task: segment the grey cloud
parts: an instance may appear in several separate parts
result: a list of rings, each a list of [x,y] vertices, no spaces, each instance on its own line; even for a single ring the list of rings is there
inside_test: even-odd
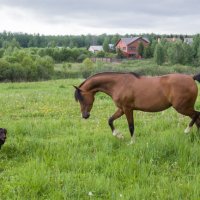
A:
[[[200,8],[199,1],[195,0],[151,0],[153,1],[145,0],[136,1],[130,0],[126,0],[122,1],[116,0],[103,0],[99,1],[91,0],[38,0],[31,1],[23,0],[0,0],[0,7],[3,6],[16,7],[25,10],[29,11],[41,20],[42,20],[48,23],[74,23],[94,27],[99,26],[109,28],[118,28],[116,27],[125,28],[130,28],[134,27],[139,28],[153,28],[161,26],[162,27],[179,26],[188,25],[190,22],[190,20],[197,20],[200,16],[199,12]],[[179,24],[173,25],[178,20]]]
[[[123,1],[111,0],[110,1],[104,0],[99,1],[89,0],[36,0],[32,1],[22,0],[1,0],[0,5],[12,6],[29,9],[36,11],[34,12],[39,12],[47,14],[58,15],[67,15],[75,13],[89,13],[93,14],[114,13],[128,13],[132,14],[137,13],[146,13],[164,15],[168,15],[170,14],[175,15],[179,14],[180,15],[184,15],[190,13],[199,13],[200,6],[198,0],[172,0],[162,0],[164,1],[156,0],[151,0],[153,1],[145,0],[136,1],[128,0]]]

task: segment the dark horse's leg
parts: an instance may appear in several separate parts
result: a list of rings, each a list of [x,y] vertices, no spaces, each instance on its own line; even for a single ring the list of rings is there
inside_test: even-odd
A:
[[[134,123],[133,114],[133,110],[131,109],[126,109],[128,108],[124,109],[124,112],[126,116],[129,128],[129,129],[131,136],[131,140],[130,144],[133,144],[135,142],[134,133]]]
[[[199,120],[198,119],[200,115],[200,112],[196,111],[194,111],[195,113],[189,117],[193,118],[192,119],[191,122],[190,122],[188,127],[186,128],[184,132],[187,133],[188,133],[194,124],[195,123],[196,123],[198,130],[199,128]]]
[[[185,130],[184,132],[186,133],[190,133],[189,132],[194,124],[195,122],[197,126],[198,129],[199,127],[199,122],[198,120],[200,116],[200,112],[194,110],[194,108],[184,109],[186,108],[180,108],[182,109],[175,108],[178,112],[186,116],[188,116],[192,119],[190,123],[189,124],[189,125]]]
[[[114,120],[115,120],[122,116],[124,113],[121,109],[119,109],[109,118],[108,123],[112,131],[113,135],[121,139],[122,137],[123,139],[123,135],[117,131],[116,130],[113,124]]]
[[[196,121],[195,123],[198,130],[200,129],[200,116],[199,116]]]

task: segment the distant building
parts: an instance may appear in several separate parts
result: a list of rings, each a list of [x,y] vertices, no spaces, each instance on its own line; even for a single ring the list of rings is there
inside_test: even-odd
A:
[[[193,42],[193,38],[182,38],[176,37],[178,38],[173,37],[171,38],[161,38],[163,39],[159,38],[158,39],[158,43],[162,41],[160,40],[164,40],[171,43],[175,42],[182,41],[187,44],[191,45]]]
[[[184,38],[184,43],[191,45],[192,45],[193,41],[193,38]]]
[[[143,43],[144,47],[147,47],[149,44],[150,43],[148,39],[141,37],[134,37],[130,38],[121,38],[116,44],[116,49],[120,49],[125,56],[127,57],[131,57],[140,58],[140,55],[138,53],[138,47],[140,43]]]
[[[89,51],[93,53],[100,52],[98,51],[103,51],[103,46],[90,46],[88,50]]]
[[[115,45],[113,44],[109,44],[109,49],[111,50],[115,50]]]
[[[173,37],[171,38],[162,38],[161,40],[160,36],[158,39],[158,43],[160,43],[162,39],[163,40],[164,40],[171,43],[179,41],[182,41],[180,40],[182,39]]]

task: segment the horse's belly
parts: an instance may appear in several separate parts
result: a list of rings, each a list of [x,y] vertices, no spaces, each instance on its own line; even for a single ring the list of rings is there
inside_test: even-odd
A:
[[[168,100],[164,98],[160,99],[154,99],[148,98],[150,99],[143,99],[145,100],[141,99],[140,101],[135,101],[134,104],[134,108],[135,110],[139,110],[147,112],[158,112],[166,109],[170,107],[171,105],[171,104]]]

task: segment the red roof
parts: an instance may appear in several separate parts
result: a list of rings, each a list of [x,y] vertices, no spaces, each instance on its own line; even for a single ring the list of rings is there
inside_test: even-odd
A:
[[[134,37],[130,38],[122,38],[119,40],[118,41],[115,46],[119,43],[120,40],[128,46],[128,45],[141,38],[142,39],[148,43],[149,43],[149,40],[147,38],[139,37]]]

